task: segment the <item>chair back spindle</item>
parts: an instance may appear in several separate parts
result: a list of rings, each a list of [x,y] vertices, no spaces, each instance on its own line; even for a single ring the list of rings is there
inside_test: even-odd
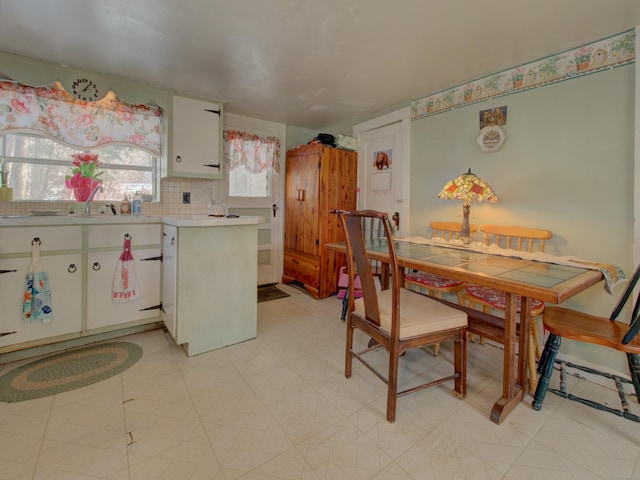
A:
[[[640,265],[638,265],[622,296],[620,298],[610,317],[610,321],[615,321],[623,309],[628,300],[632,295],[636,285],[640,279]],[[636,300],[631,316],[628,329],[622,340],[622,344],[629,344],[638,334],[640,330],[640,295]]]
[[[429,224],[433,232],[432,238],[447,241],[456,240],[460,238],[462,227],[462,223],[458,222],[448,222],[434,221]],[[469,232],[471,235],[478,229],[477,225],[470,225]]]
[[[505,225],[481,225],[480,229],[484,234],[484,242],[488,247],[492,242],[499,246],[499,247],[531,252],[536,251],[543,252],[545,247],[545,241],[551,238],[552,232],[548,230],[534,228]]]

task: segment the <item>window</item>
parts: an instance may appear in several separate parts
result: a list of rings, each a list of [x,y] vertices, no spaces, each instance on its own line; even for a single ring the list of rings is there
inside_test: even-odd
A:
[[[0,135],[0,154],[9,173],[8,182],[14,191],[14,200],[40,200],[59,201],[74,200],[73,190],[65,187],[65,175],[70,175],[72,167],[72,154],[87,150],[75,149],[47,138],[33,134],[18,134]],[[90,151],[99,155],[103,191],[97,198],[101,200],[121,201],[125,193],[131,198],[137,190],[150,198],[156,198],[156,177],[158,158],[146,151],[136,147],[117,145],[110,145]]]
[[[65,176],[72,174],[72,154],[83,152],[98,153],[103,191],[98,199],[105,200],[121,200],[125,193],[130,195],[139,190],[150,199],[155,199],[159,164],[162,110],[154,106],[126,104],[110,91],[100,100],[93,102],[79,101],[70,96],[59,83],[45,87],[32,87],[12,82],[0,81],[0,158],[8,172],[9,185],[14,188],[14,200],[74,200],[73,191],[65,186]]]
[[[272,193],[271,187],[273,174],[279,172],[280,140],[275,137],[264,137],[254,134],[232,130],[224,130],[224,163],[229,172],[229,197],[238,197],[270,198]]]

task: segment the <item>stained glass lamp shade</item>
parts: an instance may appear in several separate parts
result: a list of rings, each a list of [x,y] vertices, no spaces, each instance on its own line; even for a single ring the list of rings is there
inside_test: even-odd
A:
[[[477,176],[469,169],[467,173],[464,173],[448,182],[447,182],[438,196],[439,198],[459,200],[463,200],[463,220],[462,224],[461,237],[464,243],[470,243],[469,221],[470,205],[470,201],[486,201],[494,203],[498,201],[498,198],[493,191],[487,181]]]

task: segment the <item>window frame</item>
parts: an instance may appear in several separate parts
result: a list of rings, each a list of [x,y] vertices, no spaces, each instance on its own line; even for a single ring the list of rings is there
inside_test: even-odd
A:
[[[8,131],[0,134],[0,162],[11,167],[11,164],[52,166],[68,169],[64,174],[70,174],[73,167],[71,153],[93,152],[99,154],[106,149],[122,147],[137,150],[149,156],[150,166],[107,163],[100,164],[100,170],[106,172],[124,171],[149,173],[151,177],[150,183],[151,192],[144,200],[156,202],[160,200],[158,179],[160,174],[161,158],[142,148],[138,148],[132,145],[120,145],[116,143],[93,149],[74,147],[37,132]],[[32,137],[52,142],[70,150],[69,159],[15,156],[8,154],[6,137],[11,135],[22,137]],[[72,189],[67,189],[70,193],[63,198],[14,198],[15,201],[40,201],[45,202],[74,201]],[[116,201],[122,200],[123,194],[121,192],[110,196],[109,200]],[[131,197],[136,189],[124,191]]]

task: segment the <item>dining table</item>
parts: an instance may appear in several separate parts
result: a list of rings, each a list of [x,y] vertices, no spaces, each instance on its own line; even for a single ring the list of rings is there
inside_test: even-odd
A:
[[[504,344],[502,394],[491,408],[490,419],[499,425],[523,399],[528,386],[527,367],[528,338],[531,320],[530,311],[532,298],[553,304],[560,304],[604,279],[603,270],[599,264],[572,262],[556,263],[546,255],[543,260],[522,257],[520,252],[504,249],[497,251],[478,244],[474,246],[458,243],[436,242],[394,239],[399,269],[399,280],[404,285],[404,270],[428,272],[503,291],[506,297],[506,306],[503,317],[498,317],[463,306],[469,317],[470,331],[500,338]],[[383,289],[389,286],[389,255],[386,238],[365,240],[368,257],[386,266],[381,284]],[[343,241],[324,245],[329,251],[345,253],[347,248]],[[518,313],[517,297],[521,296],[521,307]]]

